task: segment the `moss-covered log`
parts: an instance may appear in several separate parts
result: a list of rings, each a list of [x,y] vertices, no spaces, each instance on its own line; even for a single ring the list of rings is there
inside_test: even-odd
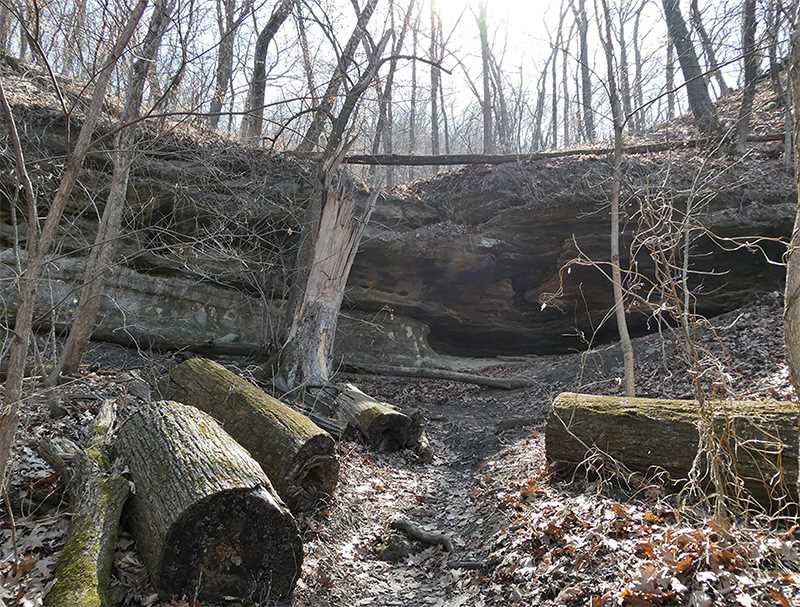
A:
[[[213,361],[201,358],[193,358],[175,367],[163,389],[166,397],[197,407],[214,417],[244,447],[263,468],[278,493],[292,511],[307,511],[318,507],[321,500],[333,494],[337,483],[339,466],[333,438],[304,415],[267,394],[251,383]]]
[[[115,447],[128,466],[136,491],[130,502],[130,524],[139,552],[161,596],[198,596],[211,600],[231,596],[261,604],[269,598],[284,598],[291,594],[300,571],[303,556],[301,539],[294,518],[275,492],[260,466],[212,417],[193,407],[167,401],[142,406],[120,427]]]
[[[379,401],[361,391],[353,384],[336,384],[336,395],[331,407],[340,421],[359,433],[369,445],[382,450],[395,450],[417,446],[422,432],[421,425],[411,416],[407,415],[388,403]]]
[[[546,458],[558,467],[574,468],[585,461],[589,450],[593,448],[622,463],[630,470],[642,473],[666,471],[674,482],[679,483],[687,478],[697,452],[699,437],[698,427],[699,407],[696,401],[601,396],[571,393],[563,393],[555,399],[546,427]],[[736,473],[753,497],[772,510],[786,504],[786,498],[796,499],[798,494],[798,454],[800,450],[800,404],[775,401],[713,401],[716,430],[727,437],[729,449],[735,456]]]
[[[70,492],[74,510],[65,546],[59,558],[55,574],[55,582],[45,598],[44,607],[104,607],[110,604],[107,594],[113,557],[122,509],[128,494],[128,482],[113,469],[107,454],[108,441],[114,422],[114,410],[112,401],[107,401],[101,408],[85,447],[70,460],[71,472]]]

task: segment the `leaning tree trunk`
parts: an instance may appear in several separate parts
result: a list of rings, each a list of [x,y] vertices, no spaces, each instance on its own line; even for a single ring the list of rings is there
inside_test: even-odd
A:
[[[115,447],[127,465],[136,490],[131,500],[130,524],[139,551],[155,586],[162,596],[197,596],[210,600],[230,596],[259,603],[289,596],[299,575],[303,557],[302,543],[294,518],[275,492],[258,463],[210,416],[192,407],[175,402],[164,401],[141,407],[121,426]]]
[[[94,607],[112,604],[107,595],[114,552],[122,509],[128,495],[128,481],[114,470],[107,453],[108,441],[113,429],[114,417],[113,401],[107,401],[100,410],[85,449],[77,453],[71,463],[73,469],[61,471],[63,475],[70,473],[70,489],[72,505],[74,510],[65,546],[59,558],[55,574],[55,582],[45,598],[44,607]]]
[[[167,397],[199,408],[217,419],[238,442],[246,448],[267,474],[279,495],[293,511],[311,510],[319,506],[321,501],[333,494],[337,483],[339,466],[333,439],[306,417],[215,362],[201,358],[193,358],[172,369],[165,391]]]
[[[558,469],[573,469],[583,464],[590,465],[592,455],[615,460],[632,471],[647,474],[665,470],[673,482],[686,481],[698,452],[700,407],[696,401],[639,398],[563,393],[555,399],[547,424],[545,435],[547,459]],[[800,447],[800,405],[796,403],[771,401],[719,401],[710,404],[715,412],[714,423],[730,437],[730,453],[736,455],[735,471],[753,497],[766,507],[784,508],[787,494],[796,500],[798,495],[798,451]]]

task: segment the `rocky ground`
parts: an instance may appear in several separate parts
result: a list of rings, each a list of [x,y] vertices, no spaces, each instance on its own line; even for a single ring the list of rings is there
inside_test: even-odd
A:
[[[293,605],[299,606],[411,605],[454,606],[523,605],[694,605],[770,605],[781,607],[800,604],[800,540],[794,528],[777,527],[768,532],[744,523],[730,536],[677,508],[674,501],[654,486],[633,496],[616,485],[582,479],[554,479],[544,462],[543,423],[552,396],[563,389],[618,392],[621,375],[613,348],[604,354],[539,357],[485,368],[486,375],[522,375],[542,379],[526,390],[502,391],[448,381],[350,375],[366,392],[401,405],[421,408],[436,455],[432,464],[421,464],[409,453],[375,453],[356,443],[340,443],[341,482],[330,507],[300,522],[305,533],[305,562]],[[0,520],[0,605],[40,606],[66,532],[70,512],[56,474],[36,455],[35,442],[43,436],[64,435],[79,441],[104,398],[116,398],[134,408],[146,394],[145,383],[161,375],[174,359],[96,343],[81,375],[54,392],[39,394],[26,403],[13,483]],[[719,388],[732,396],[793,398],[782,354],[781,301],[777,294],[765,296],[740,311],[717,318],[703,331],[700,342],[725,366]],[[663,338],[656,334],[636,340],[639,392],[655,396],[689,396],[690,386],[678,347],[665,330]],[[113,590],[121,605],[198,606],[190,601],[159,602],[138,559],[133,540],[124,532],[117,546]],[[389,526],[398,515],[453,539],[453,552],[410,541]],[[240,369],[247,373],[247,361],[236,361]]]

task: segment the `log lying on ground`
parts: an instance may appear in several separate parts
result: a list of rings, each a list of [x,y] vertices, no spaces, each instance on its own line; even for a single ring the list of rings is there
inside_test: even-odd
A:
[[[203,358],[193,358],[173,368],[163,390],[166,397],[197,407],[214,417],[253,457],[263,468],[278,493],[292,511],[307,511],[318,507],[321,501],[333,494],[337,483],[339,466],[333,439],[306,416],[267,394],[251,383],[218,364]]]
[[[136,490],[131,500],[130,524],[139,552],[161,596],[197,596],[211,600],[230,596],[259,603],[289,596],[300,572],[303,556],[301,539],[294,518],[276,493],[258,463],[210,416],[193,407],[167,400],[141,406],[120,428],[115,446],[129,468]]]
[[[69,461],[62,460],[62,475],[69,469],[71,498],[74,510],[65,546],[59,558],[55,574],[55,582],[44,600],[45,607],[97,607],[111,604],[106,597],[121,513],[128,494],[128,481],[114,470],[106,452],[114,420],[113,402],[107,401],[101,408],[85,448],[70,456]]]
[[[417,367],[376,365],[357,363],[345,364],[345,369],[360,373],[390,376],[448,380],[491,388],[509,390],[521,389],[537,385],[536,381],[523,377],[514,377],[504,378],[490,377],[469,373],[439,369]]]
[[[647,474],[663,469],[675,483],[686,479],[697,452],[699,409],[696,401],[601,396],[571,393],[563,393],[555,399],[546,427],[546,458],[558,467],[574,468],[585,461],[589,449],[594,447],[634,471]],[[775,401],[721,401],[712,403],[718,412],[714,422],[728,429],[731,452],[736,454],[736,471],[751,495],[763,505],[773,510],[786,502],[786,496],[796,500],[798,493],[798,453],[800,449],[800,404]]]

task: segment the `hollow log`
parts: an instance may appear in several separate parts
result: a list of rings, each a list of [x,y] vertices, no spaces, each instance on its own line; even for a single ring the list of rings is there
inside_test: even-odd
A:
[[[687,479],[697,452],[699,437],[699,407],[696,401],[602,396],[562,392],[555,400],[547,422],[545,435],[547,460],[557,467],[571,469],[583,464],[592,447],[620,462],[632,471],[647,474],[665,470],[673,482],[680,484]],[[776,401],[711,401],[716,412],[714,422],[718,433],[725,432],[731,453],[735,455],[736,472],[753,498],[772,511],[787,504],[786,498],[798,499],[798,454],[800,450],[800,404]]]
[[[284,598],[290,595],[299,576],[303,555],[301,539],[294,518],[279,497],[259,465],[212,417],[193,407],[167,400],[141,406],[120,428],[114,447],[128,466],[136,491],[130,502],[130,525],[140,554],[161,597],[196,596],[210,600],[231,596],[261,604],[268,599]]]
[[[193,358],[173,368],[163,389],[166,397],[197,407],[214,417],[253,457],[262,467],[280,496],[293,512],[308,511],[318,507],[321,501],[333,494],[338,480],[339,465],[333,438],[304,415],[269,395],[251,383],[213,361],[201,358]]]
[[[113,557],[122,509],[128,495],[128,482],[113,467],[107,455],[108,442],[114,422],[114,410],[112,401],[107,401],[101,408],[84,449],[71,454],[70,460],[63,459],[62,475],[69,469],[71,480],[69,487],[73,509],[73,514],[65,545],[59,557],[55,573],[55,582],[44,599],[44,607],[94,607],[110,605],[107,594]]]

